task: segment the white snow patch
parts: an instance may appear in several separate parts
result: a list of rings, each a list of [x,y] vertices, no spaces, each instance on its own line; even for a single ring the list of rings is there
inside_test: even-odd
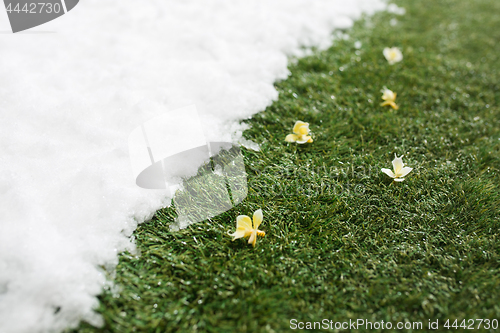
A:
[[[332,42],[331,31],[336,28],[346,29],[363,13],[370,14],[387,6],[380,0],[154,0],[146,1],[118,0],[85,0],[61,18],[26,32],[11,35],[6,13],[0,9],[0,116],[0,332],[59,332],[84,320],[98,326],[102,319],[91,310],[97,305],[96,297],[107,283],[100,265],[113,271],[119,251],[135,250],[130,236],[138,224],[171,201],[163,191],[141,189],[135,185],[128,156],[128,136],[133,129],[149,119],[181,106],[195,103],[202,117],[206,136],[209,141],[230,141],[251,144],[241,139],[242,126],[238,122],[264,109],[279,96],[272,83],[288,76],[287,56],[304,54],[302,46],[326,48]]]

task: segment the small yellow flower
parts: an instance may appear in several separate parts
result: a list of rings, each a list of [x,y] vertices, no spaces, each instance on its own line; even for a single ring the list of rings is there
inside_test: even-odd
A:
[[[301,121],[297,121],[294,126],[293,129],[294,134],[290,134],[286,136],[285,141],[290,142],[295,142],[299,144],[310,143],[314,142],[313,141],[312,137],[308,135],[310,131],[309,128],[309,123],[306,123]]]
[[[384,48],[383,53],[386,59],[389,63],[391,65],[392,65],[403,60],[403,55],[400,49],[396,47],[391,47],[393,48]]]
[[[233,237],[233,241],[240,238],[245,238],[249,237],[248,243],[253,245],[255,247],[257,236],[265,237],[265,232],[258,229],[263,220],[263,214],[261,209],[258,210],[253,213],[253,228],[252,225],[252,221],[249,216],[245,215],[241,215],[237,217],[237,226],[236,231],[232,234],[228,232],[228,236],[229,235]]]
[[[382,99],[386,102],[381,103],[381,106],[385,106],[388,105],[392,107],[393,109],[397,110],[400,108],[399,107],[395,102],[397,94],[394,92],[384,87],[385,88],[381,91],[383,92]]]
[[[394,170],[394,172],[389,169],[382,168],[381,171],[396,181],[400,182],[404,181],[404,177],[413,170],[411,167],[404,167],[404,163],[402,161],[403,154],[399,159],[395,153],[395,158],[392,162]]]

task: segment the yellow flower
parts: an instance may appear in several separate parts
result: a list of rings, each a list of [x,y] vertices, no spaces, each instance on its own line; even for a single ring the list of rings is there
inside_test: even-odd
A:
[[[383,53],[386,59],[389,63],[391,65],[392,65],[403,60],[403,55],[400,49],[396,47],[391,47],[393,48],[384,48]]]
[[[252,222],[249,216],[245,215],[241,215],[237,217],[237,226],[236,231],[232,234],[228,232],[229,235],[233,237],[233,241],[240,238],[245,238],[249,237],[248,243],[254,246],[256,245],[257,236],[265,237],[265,232],[258,229],[263,220],[263,214],[261,209],[258,210],[253,213],[253,228],[252,226]]]
[[[381,103],[381,107],[382,106],[390,105],[393,109],[397,110],[400,108],[399,107],[395,102],[397,94],[390,90],[385,87],[384,88],[382,91],[383,92],[382,99],[386,102]]]
[[[404,167],[404,163],[402,161],[403,154],[399,159],[395,153],[395,158],[392,162],[394,170],[394,172],[389,169],[382,168],[381,171],[396,181],[400,182],[404,181],[404,177],[413,170],[412,168],[408,167]]]
[[[312,137],[308,135],[310,131],[309,128],[309,123],[306,123],[301,121],[297,121],[294,126],[293,129],[294,134],[290,134],[286,136],[285,141],[290,142],[295,142],[299,144],[310,143],[314,142],[313,141]]]

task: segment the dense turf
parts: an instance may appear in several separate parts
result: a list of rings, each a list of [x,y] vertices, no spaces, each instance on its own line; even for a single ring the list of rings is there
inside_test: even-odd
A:
[[[402,0],[396,2],[408,10],[405,16],[383,13],[357,23],[348,40],[340,40],[330,49],[300,60],[290,67],[292,77],[276,85],[281,97],[271,107],[247,122],[252,126],[244,136],[261,144],[261,152],[244,150],[246,168],[249,175],[249,195],[245,201],[226,213],[178,232],[169,231],[174,216],[170,209],[158,212],[153,220],[141,225],[135,233],[140,255],[122,254],[114,280],[121,292],[104,291],[99,310],[105,320],[105,326],[98,330],[83,323],[76,332],[288,332],[292,318],[302,321],[369,319],[373,321],[421,321],[426,328],[429,319],[439,319],[442,331],[445,319],[500,318],[500,140],[500,79],[499,66],[500,44],[500,2],[496,0]],[[258,208],[263,208],[265,238],[259,238],[255,249],[240,240],[232,242],[226,231],[234,231],[236,215],[250,215]],[[309,121],[315,143],[301,146],[283,142],[296,120]],[[404,162],[414,168],[403,183],[394,183],[379,169],[390,168],[394,153],[405,154]],[[399,46],[404,52],[404,61],[390,67],[381,54],[385,46]],[[379,106],[383,85],[397,92],[398,111]],[[355,40],[362,43],[360,50],[354,47]]]

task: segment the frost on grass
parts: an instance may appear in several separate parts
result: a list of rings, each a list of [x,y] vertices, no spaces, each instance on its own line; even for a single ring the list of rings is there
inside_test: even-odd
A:
[[[362,13],[370,14],[386,6],[379,0],[340,1],[279,0],[235,1],[174,1],[88,0],[69,14],[35,29],[51,33],[28,33],[3,39],[0,67],[1,163],[0,181],[1,219],[0,244],[0,332],[58,332],[83,320],[99,325],[100,319],[92,310],[106,281],[102,266],[112,270],[121,251],[134,248],[130,237],[137,224],[151,217],[154,211],[171,202],[164,190],[146,190],[136,186],[129,162],[127,139],[132,130],[146,121],[180,106],[196,104],[200,113],[205,137],[209,142],[238,142],[239,121],[265,109],[278,95],[272,83],[288,76],[287,56],[301,54],[302,46],[329,46],[332,29],[349,27]],[[7,17],[0,19],[0,30],[9,31]]]

